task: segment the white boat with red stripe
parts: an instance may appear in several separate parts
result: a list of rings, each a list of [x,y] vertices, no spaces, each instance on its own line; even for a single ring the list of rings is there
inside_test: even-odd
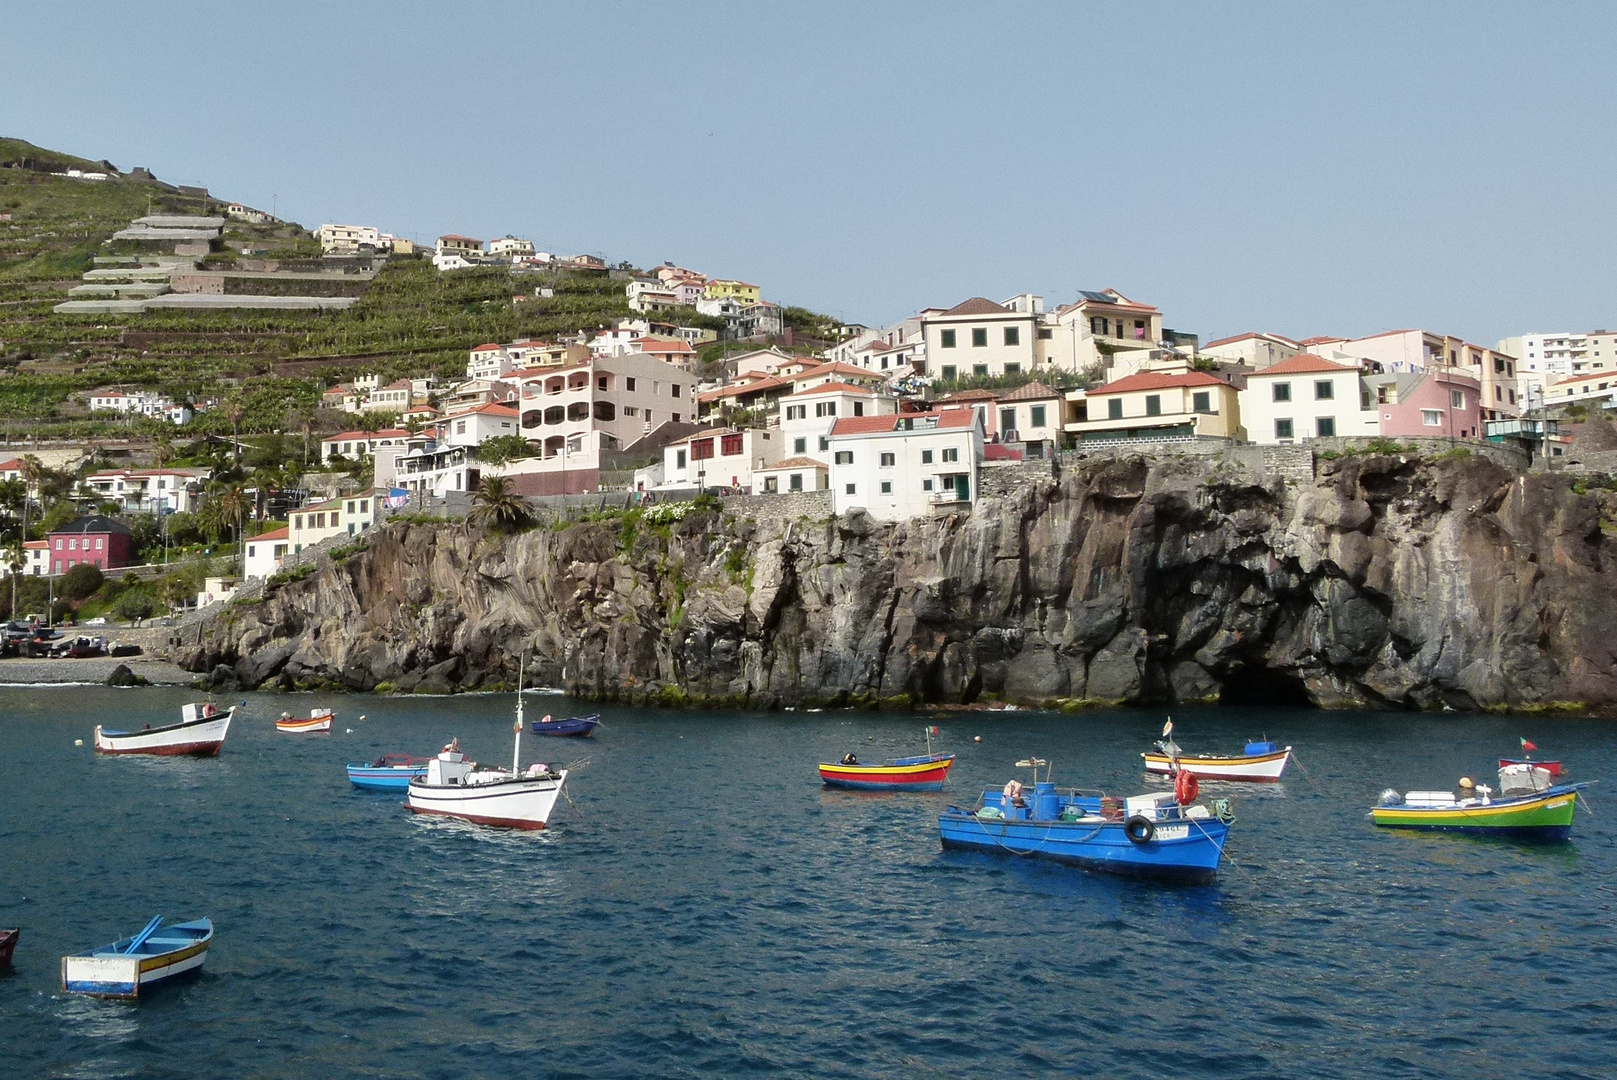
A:
[[[193,703],[182,706],[182,717],[179,723],[155,728],[147,726],[139,730],[125,731],[108,730],[98,724],[94,732],[94,747],[96,752],[106,754],[148,754],[168,756],[217,756],[222,748],[231,722],[237,709],[233,707],[222,712],[212,703]]]
[[[1164,727],[1162,742],[1157,743],[1157,752],[1142,752],[1147,772],[1160,775],[1172,775],[1182,770],[1204,780],[1265,783],[1278,783],[1286,765],[1292,756],[1292,747],[1281,748],[1267,739],[1246,742],[1243,755],[1186,755],[1172,740],[1172,723],[1171,718]]]

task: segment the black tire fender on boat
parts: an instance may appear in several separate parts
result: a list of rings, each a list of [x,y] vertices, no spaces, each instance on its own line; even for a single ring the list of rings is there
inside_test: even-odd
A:
[[[1154,823],[1146,817],[1138,815],[1128,818],[1124,825],[1125,836],[1132,842],[1136,844],[1142,844],[1148,842],[1154,838],[1155,828]]]

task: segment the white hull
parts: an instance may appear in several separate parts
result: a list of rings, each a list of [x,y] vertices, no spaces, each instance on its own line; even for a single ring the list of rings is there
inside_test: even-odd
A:
[[[210,718],[153,729],[127,732],[107,732],[99,725],[95,728],[94,745],[97,752],[108,754],[202,755],[209,756],[217,754],[225,739],[235,709]]]
[[[332,717],[328,717],[314,723],[276,721],[277,730],[284,733],[331,733],[333,722]]]
[[[1200,779],[1269,783],[1277,782],[1290,758],[1290,746],[1275,753],[1251,756],[1179,756],[1178,763],[1181,768]],[[1148,772],[1163,775],[1170,775],[1173,769],[1166,754],[1142,753]]]
[[[501,779],[486,783],[431,785],[420,779],[410,782],[406,804],[412,812],[454,817],[482,824],[524,829],[544,829],[559,797],[568,772],[562,770],[557,776],[529,779]]]

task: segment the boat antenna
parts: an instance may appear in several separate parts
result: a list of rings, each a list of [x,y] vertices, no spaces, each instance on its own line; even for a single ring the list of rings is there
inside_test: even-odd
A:
[[[519,675],[517,691],[516,716],[514,727],[514,743],[512,777],[520,775],[520,744],[524,721],[523,710],[522,685],[524,676],[524,655],[519,654]]]

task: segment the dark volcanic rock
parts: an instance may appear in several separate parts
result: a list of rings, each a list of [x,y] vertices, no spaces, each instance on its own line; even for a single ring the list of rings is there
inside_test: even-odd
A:
[[[1606,571],[1614,552],[1594,502],[1556,475],[1514,475],[1481,456],[1435,462],[1385,454],[1322,461],[1313,480],[1266,475],[1248,458],[1083,458],[983,500],[970,513],[886,525],[858,512],[830,522],[697,513],[663,531],[604,521],[498,539],[449,527],[402,525],[379,529],[364,551],[275,589],[196,630],[178,660],[219,686],[310,682],[440,693],[513,680],[522,654],[531,677],[585,695],[643,700],[707,700],[763,706],[812,702],[1114,701],[1286,698],[1333,707],[1519,707],[1568,702],[1599,710],[1617,708],[1617,579]]]

